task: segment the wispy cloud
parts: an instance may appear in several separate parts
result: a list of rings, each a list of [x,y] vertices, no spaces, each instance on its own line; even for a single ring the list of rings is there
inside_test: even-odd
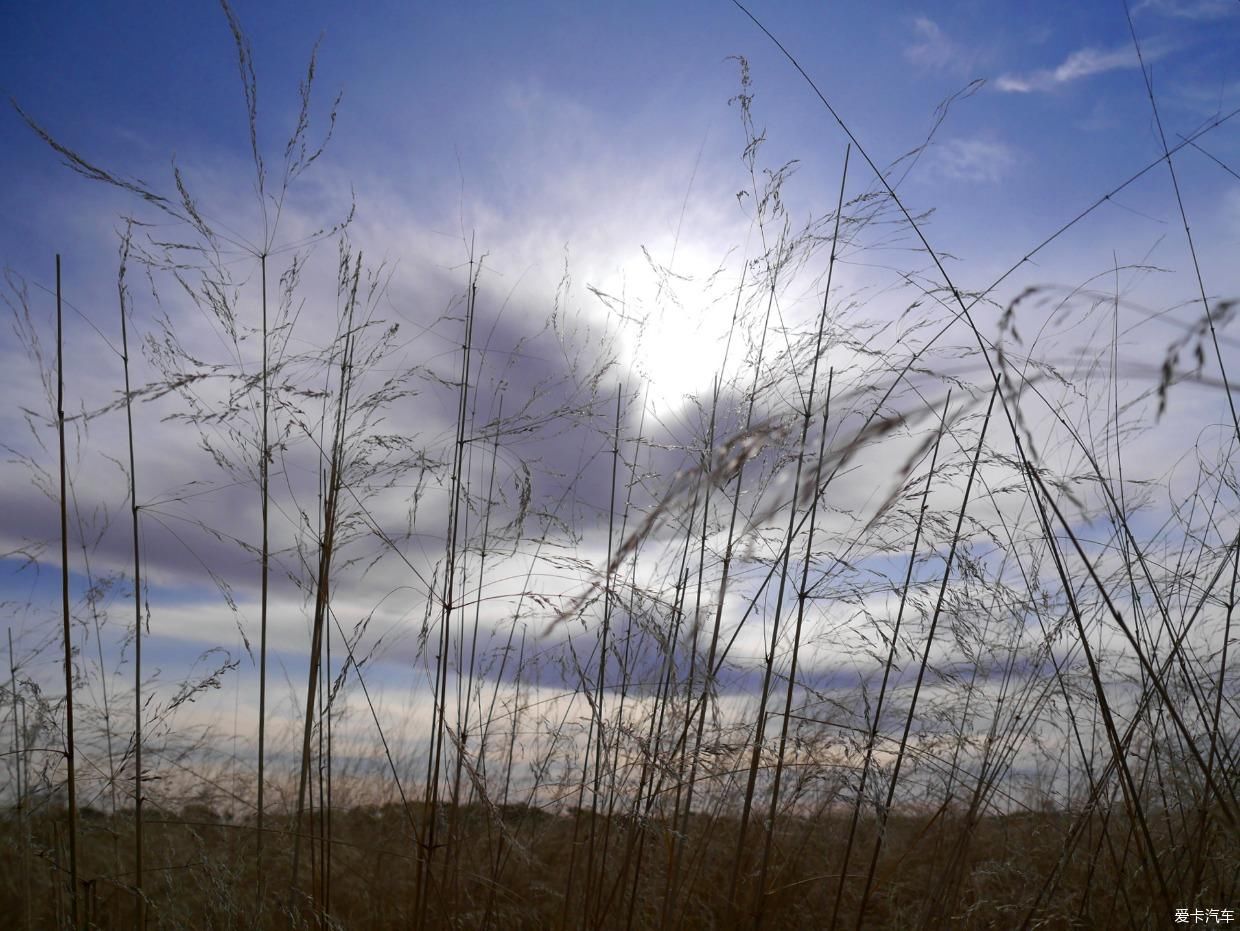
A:
[[[995,139],[981,138],[955,138],[934,147],[933,168],[942,176],[953,180],[990,183],[998,182],[1017,162],[1017,151],[1006,143]]]
[[[1144,0],[1134,8],[1134,13],[1148,12],[1169,17],[1197,21],[1215,20],[1240,14],[1240,4],[1232,0]]]
[[[1230,230],[1235,237],[1240,237],[1240,192],[1233,187],[1223,195],[1221,212],[1225,228]]]
[[[1058,66],[1022,74],[1003,74],[996,80],[995,85],[1001,91],[1019,93],[1050,91],[1086,77],[1111,71],[1138,67],[1138,59],[1134,49],[1130,46],[1108,50],[1086,47],[1072,53]],[[1147,61],[1161,56],[1165,49],[1145,49],[1144,53]]]
[[[927,17],[919,16],[911,24],[917,40],[905,48],[904,57],[914,64],[927,69],[938,70],[958,69],[967,59],[966,50],[948,36],[937,23]]]

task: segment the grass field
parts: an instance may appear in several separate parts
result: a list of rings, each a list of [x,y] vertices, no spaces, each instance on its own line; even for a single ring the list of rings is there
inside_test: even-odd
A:
[[[829,204],[803,207],[793,162],[768,162],[756,80],[741,57],[733,109],[745,136],[738,171],[750,240],[703,281],[645,254],[645,299],[588,285],[589,314],[569,261],[535,319],[508,313],[513,287],[462,224],[459,265],[438,270],[453,299],[431,311],[402,306],[394,267],[363,249],[365,203],[307,221],[297,196],[331,140],[339,101],[322,111],[311,59],[286,145],[264,148],[254,56],[237,15],[224,4],[242,79],[260,234],[245,238],[197,199],[179,168],[165,189],[96,163],[18,106],[26,127],[76,173],[133,203],[120,225],[116,281],[98,282],[87,314],[65,299],[61,282],[37,292],[11,272],[5,297],[27,391],[18,403],[30,437],[6,442],[8,476],[25,475],[50,531],[7,553],[8,670],[1,691],[0,924],[25,928],[1157,928],[1233,921],[1240,870],[1234,610],[1240,573],[1239,425],[1232,392],[1235,300],[1208,289],[1176,168],[1194,147],[1235,130],[1221,114],[1184,137],[1163,134],[1154,84],[1139,58],[1162,155],[1093,200],[1000,274],[976,272],[933,247],[931,215],[907,207],[900,187],[964,92],[944,102],[926,139],[890,166],[872,162],[863,133],[813,86],[812,113],[840,128]],[[1064,285],[1039,258],[1138,178],[1165,174],[1170,230],[1186,243],[1189,297],[1170,307],[1147,306],[1153,263],[1124,260]],[[652,374],[703,364],[710,359],[712,389],[661,398]],[[94,335],[98,362],[65,364],[62,345]],[[193,568],[177,576],[160,560],[174,549]],[[638,319],[637,362],[620,334]],[[714,323],[673,328],[703,306]]]

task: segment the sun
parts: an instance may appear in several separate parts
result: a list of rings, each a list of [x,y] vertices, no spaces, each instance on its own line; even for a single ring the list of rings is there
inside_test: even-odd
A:
[[[624,298],[621,326],[622,361],[643,385],[651,410],[661,415],[674,414],[696,397],[708,398],[716,379],[734,364],[728,348],[735,294],[725,295],[727,275],[718,275],[718,262],[710,262],[705,251],[681,243],[670,271],[651,260],[625,268],[620,281]]]

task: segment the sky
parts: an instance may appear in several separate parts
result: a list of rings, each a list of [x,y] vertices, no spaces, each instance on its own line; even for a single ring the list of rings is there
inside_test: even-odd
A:
[[[645,470],[639,493],[648,507],[673,483],[687,436],[701,426],[701,406],[721,365],[735,375],[744,355],[725,351],[737,273],[761,248],[739,94],[749,95],[754,131],[763,138],[757,172],[796,163],[781,196],[793,228],[834,211],[848,138],[797,68],[743,10],[728,2],[366,4],[237,2],[234,11],[251,44],[257,77],[258,142],[273,180],[298,113],[298,86],[317,47],[308,138],[321,139],[339,93],[330,143],[293,187],[272,244],[282,270],[296,244],[354,211],[349,241],[385,278],[373,317],[402,324],[389,365],[416,365],[423,385],[386,423],[450,455],[454,412],[444,386],[456,377],[471,242],[483,260],[478,323],[494,351],[476,372],[480,423],[495,416],[499,384],[529,423],[512,434],[501,484],[511,518],[521,497],[520,449],[534,462],[535,498],[583,534],[545,583],[578,592],[606,557],[610,446],[605,427],[617,391],[628,390],[623,416],[630,438],[642,423],[662,447],[630,452]],[[1140,3],[757,3],[747,8],[803,68],[853,135],[846,197],[880,190],[869,162],[886,172],[961,292],[981,292],[1003,279],[979,315],[993,334],[1005,305],[1026,288],[1124,290],[1124,353],[1138,393],[1155,381],[1167,347],[1199,320],[1201,287],[1212,302],[1240,294],[1240,58],[1240,3],[1223,0],[1145,0]],[[119,400],[116,319],[117,234],[125,215],[160,224],[138,229],[157,241],[168,220],[127,193],[72,173],[19,113],[92,163],[172,195],[174,163],[210,222],[243,244],[263,239],[236,47],[225,14],[213,3],[8,4],[0,14],[0,91],[15,105],[0,113],[0,248],[12,309],[25,282],[31,319],[0,336],[0,427],[9,456],[0,479],[0,594],[31,674],[55,681],[47,626],[58,578],[56,508],[38,488],[56,474],[45,389],[30,338],[52,353],[54,255],[63,257],[68,411],[98,411]],[[254,495],[243,476],[214,472],[200,437],[175,420],[171,396],[141,404],[138,464],[154,617],[150,656],[175,679],[205,650],[221,646],[250,669],[256,593],[252,557]],[[120,408],[73,423],[79,547],[99,527],[94,569],[75,563],[74,586],[84,592],[95,573],[126,573],[124,427]],[[910,279],[930,289],[943,283],[918,239],[889,211],[847,255],[835,284],[878,327],[909,305]],[[387,558],[337,589],[352,616],[377,615],[392,670],[413,658],[427,597],[404,563]],[[1217,387],[1186,387],[1153,435],[1133,436],[1134,458],[1169,489],[1181,455],[1218,433],[1225,401]],[[158,334],[161,318],[175,324],[186,351],[212,362],[229,358],[215,327],[164,277],[157,283],[130,268],[136,341]],[[336,248],[326,239],[307,251],[305,316],[293,345],[306,351],[331,336]],[[292,681],[304,674],[305,594],[282,579],[272,642]],[[316,475],[308,430],[289,456],[284,541],[291,547],[298,508],[313,499]],[[376,491],[373,507],[422,508],[418,526],[442,527],[447,511],[442,473],[429,469],[424,497]],[[515,546],[493,608],[495,628],[546,554]],[[1050,355],[1061,362],[1093,348],[1099,330],[1041,317]],[[821,262],[790,285],[786,324],[806,326],[821,300]],[[407,537],[411,563],[430,575],[444,541],[429,531]],[[240,293],[254,294],[256,260],[243,249],[224,249]],[[841,507],[861,509],[887,492],[854,471]],[[571,408],[597,431],[537,431],[542,419]],[[103,597],[116,625],[125,624],[125,586]],[[230,694],[236,715],[254,702],[249,679]],[[138,385],[156,377],[150,352],[133,361]],[[589,371],[612,350],[618,361],[591,383]],[[1160,125],[1177,173],[1166,171]],[[253,366],[253,340],[234,358]],[[1194,239],[1190,255],[1177,190]],[[479,451],[473,480],[489,475]]]

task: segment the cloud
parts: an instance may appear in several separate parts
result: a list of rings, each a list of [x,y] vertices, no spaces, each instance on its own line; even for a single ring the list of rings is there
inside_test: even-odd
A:
[[[1240,12],[1240,5],[1232,0],[1144,0],[1134,8],[1134,13],[1150,12],[1167,17],[1197,21],[1215,20],[1235,15]]]
[[[1103,50],[1087,47],[1071,53],[1061,64],[1053,68],[1039,70],[1025,74],[1003,74],[996,80],[995,85],[1001,91],[1019,93],[1049,91],[1083,78],[1110,71],[1137,67],[1138,59],[1133,47],[1123,47],[1111,50]],[[1152,54],[1147,50],[1144,55],[1148,60],[1159,57],[1161,53]]]
[[[1240,239],[1240,191],[1232,187],[1222,197],[1222,216],[1224,224],[1224,228],[1230,231],[1233,237]]]
[[[934,166],[938,174],[953,180],[992,183],[998,182],[1017,161],[1016,151],[1007,144],[997,140],[981,138],[956,138],[936,146],[934,150]]]
[[[921,67],[934,70],[955,70],[962,66],[967,59],[965,51],[946,34],[938,24],[926,17],[920,16],[913,21],[912,27],[918,39],[915,43],[905,48],[904,55],[907,60]]]

